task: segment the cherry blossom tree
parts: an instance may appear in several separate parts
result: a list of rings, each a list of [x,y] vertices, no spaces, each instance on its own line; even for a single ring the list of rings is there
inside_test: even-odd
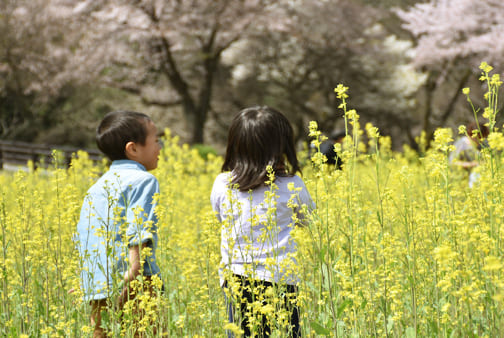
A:
[[[204,139],[204,128],[211,108],[216,78],[220,75],[221,54],[234,44],[253,32],[282,29],[283,19],[280,15],[270,21],[275,10],[275,1],[263,0],[194,0],[190,1],[170,0],[163,1],[155,0],[108,0],[92,1],[52,0],[68,9],[67,22],[76,31],[81,32],[78,41],[78,47],[72,67],[77,72],[88,78],[100,79],[102,83],[122,89],[141,96],[148,103],[164,107],[181,106],[189,128],[192,129],[190,139],[191,143],[202,143]],[[152,95],[154,86],[156,94]]]
[[[324,114],[321,126],[329,131],[341,114],[336,110],[337,105],[333,89],[339,82],[343,82],[358,74],[350,59],[362,50],[362,44],[357,41],[362,35],[362,31],[372,21],[362,7],[345,0],[328,2],[300,0],[290,2],[284,1],[281,5],[283,10],[291,20],[285,23],[286,29],[279,31],[268,31],[251,37],[227,51],[224,56],[224,63],[230,67],[237,91],[233,99],[241,106],[253,101],[270,102],[284,111],[294,123],[297,129],[297,135],[302,136],[309,120],[319,120]],[[349,24],[350,17],[358,22],[358,26]]]
[[[321,120],[321,124],[329,133],[342,118],[333,89],[339,82],[350,86],[363,113],[376,121],[394,119],[396,125],[412,125],[409,117],[404,118],[405,103],[411,99],[404,89],[380,91],[380,81],[391,82],[394,72],[385,72],[383,64],[375,64],[370,72],[369,65],[373,58],[360,57],[371,52],[378,59],[381,48],[375,40],[385,39],[385,32],[379,37],[368,32],[382,14],[377,10],[349,0],[325,1],[302,0],[290,1],[246,0],[192,1],[141,1],[119,0],[82,1],[72,0],[51,0],[68,9],[68,25],[75,32],[80,31],[78,51],[71,68],[82,75],[81,80],[100,79],[101,83],[119,88],[142,97],[145,103],[175,109],[181,107],[191,133],[190,143],[203,143],[205,126],[218,124],[224,131],[229,118],[226,112],[233,112],[249,104],[266,103],[275,105],[287,113],[296,126],[298,135],[303,136],[309,119]],[[386,107],[375,104],[378,97],[397,99],[402,103]],[[392,68],[397,65],[397,58],[392,58],[390,52],[383,52],[380,59]],[[371,91],[376,94],[362,99]]]
[[[504,60],[504,41],[501,37],[504,33],[504,24],[502,20],[504,13],[504,2],[500,0],[483,0],[479,1],[463,0],[433,0],[429,2],[417,4],[405,10],[396,10],[397,15],[403,20],[403,28],[409,31],[416,43],[414,65],[429,73],[424,87],[425,107],[423,129],[432,135],[433,131],[437,126],[444,125],[456,109],[457,103],[461,101],[461,91],[477,71],[477,67],[482,60],[498,65]]]
[[[419,86],[428,82],[421,68],[414,69],[410,64],[412,44],[397,36],[386,9],[393,1],[374,7],[352,0],[319,1],[315,0],[183,0],[9,0],[2,3],[0,21],[12,28],[5,28],[5,53],[0,62],[0,71],[10,75],[8,83],[2,81],[3,88],[14,88],[14,84],[20,83],[17,92],[30,97],[23,109],[7,109],[11,112],[32,109],[63,115],[54,105],[64,106],[68,99],[82,94],[74,88],[92,87],[100,91],[111,87],[139,98],[146,104],[184,117],[183,139],[195,143],[202,143],[209,134],[218,142],[217,131],[226,129],[231,113],[251,104],[271,104],[283,110],[295,124],[298,135],[303,136],[309,120],[317,120],[327,133],[341,123],[341,112],[332,88],[341,83],[350,87],[351,105],[358,110],[364,120],[373,122],[386,133],[406,130],[409,138],[413,139],[412,128],[420,122],[413,112],[414,96]],[[2,88],[1,98],[12,97]],[[35,116],[27,116],[24,121],[33,120]],[[2,122],[15,120],[2,117]],[[83,111],[79,104],[77,111]]]
[[[412,44],[399,38],[378,22],[384,19],[388,12],[347,0],[329,1],[304,1],[283,4],[291,20],[285,32],[274,32],[262,35],[236,45],[225,53],[223,61],[230,66],[236,88],[244,88],[232,98],[242,106],[243,102],[268,100],[273,102],[289,115],[297,130],[297,135],[306,135],[306,128],[309,120],[317,120],[322,130],[328,134],[335,128],[341,128],[343,123],[342,112],[333,89],[340,83],[350,87],[351,105],[358,110],[364,120],[372,122],[387,134],[394,133],[401,137],[398,142],[414,142],[413,127],[418,124],[415,114],[411,113],[415,105],[415,94],[425,80],[425,75],[415,70],[410,64],[411,60]]]
[[[417,43],[415,64],[428,66],[439,65],[459,59],[469,60],[473,65],[479,65],[482,59],[492,63],[500,63],[504,58],[504,42],[502,38],[504,31],[504,23],[502,19],[504,12],[504,2],[499,0],[483,0],[479,1],[463,0],[434,0],[427,3],[420,3],[406,10],[397,10],[397,14],[404,22],[403,27],[409,31],[416,39]]]

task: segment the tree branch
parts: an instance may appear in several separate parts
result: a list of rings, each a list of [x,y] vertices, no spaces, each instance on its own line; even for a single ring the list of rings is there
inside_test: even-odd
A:
[[[470,69],[467,69],[459,82],[455,92],[445,110],[441,117],[441,125],[445,124],[446,121],[453,111],[456,103],[461,94],[462,90],[466,85],[471,74],[472,73]]]

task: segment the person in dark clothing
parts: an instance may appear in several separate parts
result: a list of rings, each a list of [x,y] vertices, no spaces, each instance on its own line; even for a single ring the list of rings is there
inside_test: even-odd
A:
[[[336,130],[332,133],[328,139],[321,143],[320,148],[320,152],[326,156],[327,160],[327,164],[335,165],[335,169],[341,170],[343,162],[340,156],[339,157],[335,150],[333,146],[337,143],[341,143],[346,135],[345,130]]]

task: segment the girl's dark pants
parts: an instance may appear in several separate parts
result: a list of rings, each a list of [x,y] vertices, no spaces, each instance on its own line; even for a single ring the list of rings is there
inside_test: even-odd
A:
[[[260,280],[253,280],[248,277],[233,274],[233,278],[239,282],[239,292],[237,301],[240,305],[239,306],[241,317],[240,327],[244,332],[244,337],[250,337],[251,333],[248,317],[247,304],[253,303],[255,299],[259,298],[259,292],[264,293],[267,288],[270,287],[277,291],[280,288],[285,288],[285,292],[282,296],[282,306],[290,312],[290,322],[291,328],[288,337],[296,338],[301,336],[299,317],[299,309],[296,302],[297,294],[297,286],[291,285],[279,285],[271,282]],[[238,320],[234,312],[236,307],[232,300],[226,298],[228,317],[230,323],[234,323]],[[258,337],[269,337],[271,333],[271,329],[268,323],[266,316],[262,316],[262,323]],[[233,333],[228,331],[228,337],[234,337]],[[228,288],[227,280],[223,288]],[[266,305],[268,301],[263,301],[262,305]]]

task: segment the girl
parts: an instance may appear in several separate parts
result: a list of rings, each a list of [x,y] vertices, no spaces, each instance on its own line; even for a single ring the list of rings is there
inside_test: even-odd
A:
[[[300,171],[294,146],[293,131],[289,122],[280,112],[269,107],[253,107],[242,110],[234,119],[229,130],[226,154],[221,174],[215,180],[211,195],[211,202],[219,220],[222,224],[221,235],[221,263],[220,278],[226,295],[230,325],[236,332],[240,326],[245,336],[253,334],[261,336],[270,336],[272,323],[286,334],[295,337],[300,336],[299,314],[296,300],[297,284],[295,253],[296,246],[291,236],[291,232],[296,224],[301,224],[305,218],[305,211],[313,209],[314,205],[302,179],[295,174]]]

